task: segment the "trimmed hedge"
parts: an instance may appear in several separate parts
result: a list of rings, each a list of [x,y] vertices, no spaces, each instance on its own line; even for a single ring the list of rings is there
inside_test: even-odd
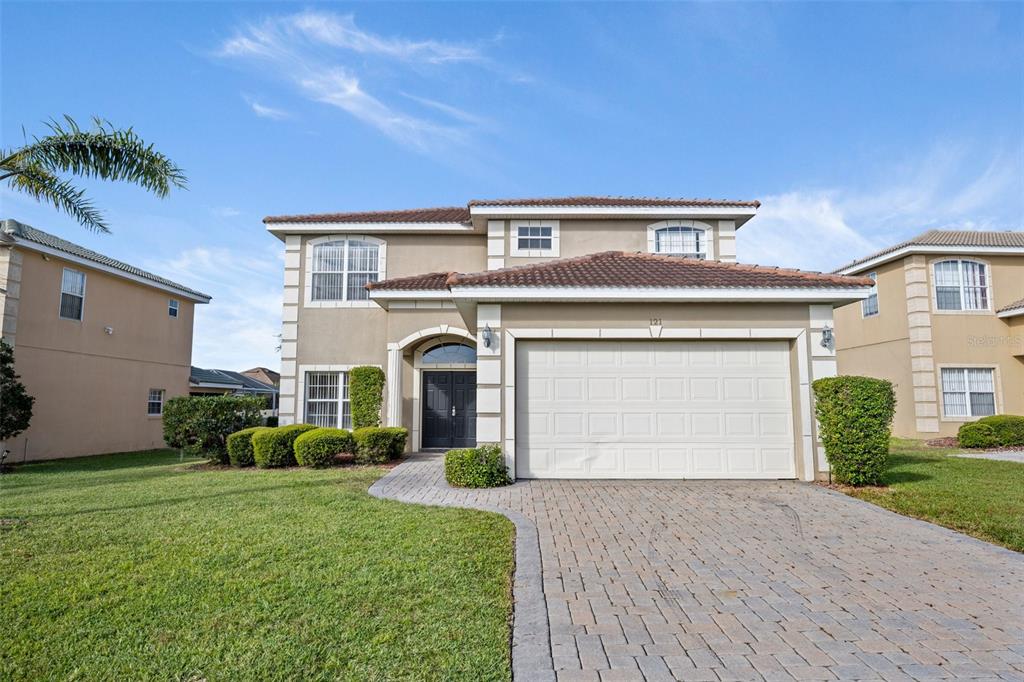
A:
[[[983,448],[994,447],[999,444],[995,429],[992,426],[979,422],[964,423],[959,429],[957,437],[960,446],[967,448]]]
[[[379,428],[375,427],[365,427],[352,431],[356,444],[355,461],[360,464],[378,464],[399,457],[404,451],[408,435],[407,429],[396,427]]]
[[[330,428],[318,428],[298,435],[294,443],[294,451],[297,464],[301,466],[321,467],[330,465],[333,461],[335,455],[342,453],[353,453],[355,449],[355,440],[350,431],[344,429]]]
[[[359,366],[351,369],[348,374],[350,402],[353,428],[358,429],[368,427],[379,427],[381,420],[381,410],[385,380],[385,374],[381,368],[372,366]]]
[[[252,436],[252,441],[255,466],[262,468],[269,468],[290,466],[296,464],[294,452],[294,442],[304,432],[315,430],[316,426],[309,424],[296,424],[286,426],[266,429],[258,432]]]
[[[1014,415],[993,415],[979,419],[976,423],[989,426],[993,429],[998,446],[1024,446],[1024,416]]]
[[[237,467],[245,467],[254,465],[254,456],[252,439],[255,434],[266,429],[268,427],[259,426],[252,427],[230,434],[227,439],[227,447],[230,464]]]
[[[504,486],[512,482],[507,470],[501,448],[495,444],[448,451],[445,456],[445,477],[449,484],[456,487],[475,488],[484,488]]]
[[[168,446],[181,449],[192,455],[206,454],[212,459],[222,464],[228,464],[227,438],[230,434],[246,428],[259,425],[261,420],[260,412],[265,407],[265,397],[223,395],[225,396],[185,396],[172,398],[165,403],[162,417],[164,438]]]
[[[816,401],[815,408],[827,457],[833,476],[838,482],[855,486],[881,484],[889,449],[890,429],[896,402],[893,387],[890,381],[860,376],[839,376],[815,380],[813,384]]]

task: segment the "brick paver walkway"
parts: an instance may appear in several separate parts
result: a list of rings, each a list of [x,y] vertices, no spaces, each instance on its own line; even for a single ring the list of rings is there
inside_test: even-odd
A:
[[[505,488],[480,491],[452,489],[444,482],[440,456],[419,456],[398,467],[371,488],[372,494],[408,501],[503,510],[518,524],[513,663],[516,680],[850,680],[922,680],[954,678],[1024,681],[1024,556],[810,485],[793,482],[697,481],[524,481]],[[535,557],[538,543],[542,572],[538,572]]]

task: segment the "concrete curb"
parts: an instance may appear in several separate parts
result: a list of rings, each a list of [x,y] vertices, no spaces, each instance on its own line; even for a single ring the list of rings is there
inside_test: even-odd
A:
[[[460,490],[449,486],[443,478],[430,480],[428,486],[417,487],[415,483],[419,478],[414,472],[415,467],[426,463],[424,457],[414,455],[374,483],[368,490],[370,495],[378,498],[431,506],[466,508],[497,513],[509,519],[515,526],[515,565],[513,577],[513,620],[511,654],[513,679],[541,682],[554,682],[556,678],[552,653],[546,600],[544,595],[539,537],[536,525],[521,513],[494,506],[459,498]],[[442,466],[439,457],[437,463],[429,462],[433,466]]]

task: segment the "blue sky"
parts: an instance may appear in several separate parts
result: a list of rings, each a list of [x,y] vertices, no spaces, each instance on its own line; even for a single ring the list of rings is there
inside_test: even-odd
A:
[[[282,273],[280,243],[259,222],[267,214],[464,204],[470,198],[588,194],[754,198],[764,202],[760,214],[739,232],[739,256],[745,262],[824,269],[929,228],[1020,229],[1024,207],[1024,13],[1022,4],[518,4],[80,3],[4,2],[0,9],[0,130],[5,148],[43,130],[41,121],[67,113],[83,121],[94,114],[135,129],[186,170],[190,188],[161,201],[133,187],[85,183],[113,226],[113,235],[89,234],[65,216],[2,188],[0,212],[213,294],[214,302],[197,313],[194,364],[238,370],[258,364],[276,367]]]

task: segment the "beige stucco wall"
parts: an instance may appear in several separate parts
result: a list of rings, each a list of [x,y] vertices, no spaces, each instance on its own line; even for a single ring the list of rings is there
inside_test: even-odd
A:
[[[178,296],[84,266],[23,250],[15,351],[17,370],[30,394],[37,398],[30,430],[8,443],[14,461],[31,460],[137,450],[163,446],[161,420],[146,414],[149,388],[164,388],[167,398],[187,394],[193,330],[194,304]],[[83,321],[62,320],[58,315],[63,267],[67,266],[87,273]],[[167,312],[170,297],[179,300],[179,317],[171,318]]]

